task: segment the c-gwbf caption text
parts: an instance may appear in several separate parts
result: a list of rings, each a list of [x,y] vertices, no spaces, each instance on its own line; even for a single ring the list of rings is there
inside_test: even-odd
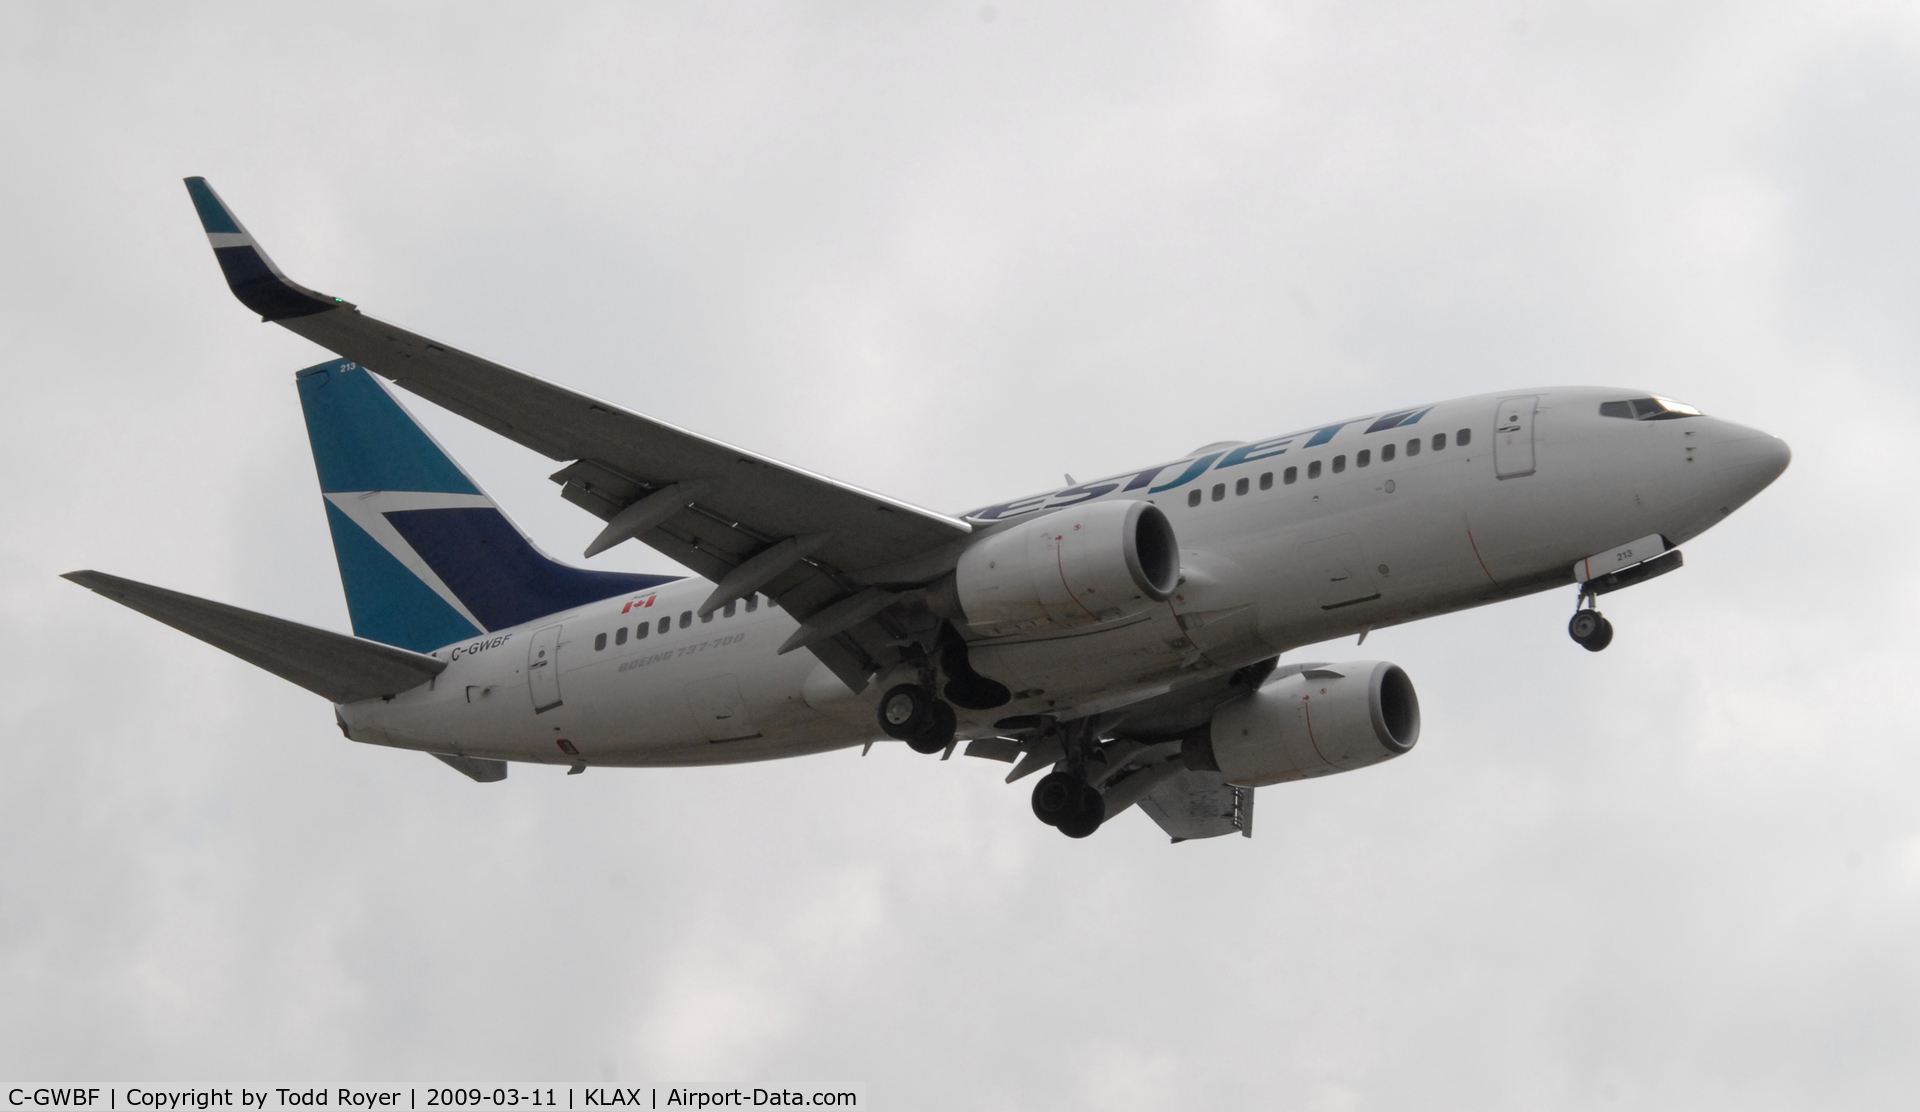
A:
[[[655,1109],[690,1110],[738,1108],[867,1108],[857,1086],[819,1087],[638,1087],[573,1085],[503,1086],[399,1085],[391,1086],[180,1086],[152,1085],[48,1086],[14,1085],[5,1088],[7,1109],[77,1109],[86,1112],[206,1112],[213,1109],[312,1110],[435,1112],[444,1109],[516,1109],[582,1112],[592,1109]]]

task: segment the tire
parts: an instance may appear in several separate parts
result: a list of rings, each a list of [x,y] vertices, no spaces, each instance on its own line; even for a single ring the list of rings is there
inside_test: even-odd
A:
[[[1032,807],[1036,817],[1048,825],[1057,826],[1077,818],[1086,803],[1083,790],[1086,786],[1079,777],[1064,771],[1055,771],[1046,776],[1036,785],[1032,795]]]
[[[1577,643],[1585,647],[1592,648],[1589,644],[1598,634],[1605,624],[1605,619],[1597,610],[1578,610],[1568,623],[1568,635]]]
[[[1600,652],[1609,646],[1614,636],[1614,629],[1611,623],[1603,617],[1600,620],[1598,628],[1592,636],[1581,644],[1590,652]]]
[[[1068,837],[1077,839],[1089,836],[1100,828],[1106,817],[1105,800],[1097,790],[1082,783],[1082,805],[1078,814],[1071,820],[1058,824],[1058,829]]]
[[[956,734],[957,720],[955,712],[950,704],[940,701],[935,701],[931,704],[929,725],[922,733],[906,740],[910,748],[919,753],[928,755],[941,752],[953,743]]]
[[[877,714],[880,729],[893,739],[911,742],[928,731],[934,723],[934,699],[925,689],[913,684],[901,684],[889,689],[879,702]]]

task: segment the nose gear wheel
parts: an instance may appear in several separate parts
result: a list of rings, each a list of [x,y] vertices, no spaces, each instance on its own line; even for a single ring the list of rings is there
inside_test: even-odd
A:
[[[1583,587],[1575,613],[1568,623],[1568,632],[1571,639],[1590,652],[1601,652],[1611,643],[1614,633],[1613,625],[1596,609],[1592,608],[1593,595]]]

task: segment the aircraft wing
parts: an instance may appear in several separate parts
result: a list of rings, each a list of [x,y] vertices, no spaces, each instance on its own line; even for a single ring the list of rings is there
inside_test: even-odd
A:
[[[286,279],[202,177],[185,182],[234,296],[263,317],[522,445],[571,464],[554,475],[566,498],[611,523],[589,555],[632,535],[720,585],[722,593],[767,593],[803,623],[797,639],[857,691],[877,665],[873,656],[888,638],[900,636],[883,614],[893,588],[931,580],[952,565],[938,557],[972,532],[967,522],[866,491],[693,433],[531,376],[367,316],[343,299],[321,294]]]

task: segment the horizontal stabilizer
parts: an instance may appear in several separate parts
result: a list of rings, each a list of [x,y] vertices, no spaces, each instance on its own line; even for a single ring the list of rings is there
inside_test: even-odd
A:
[[[332,632],[90,570],[65,573],[67,579],[236,656],[334,702],[341,704],[397,694],[424,683],[447,667],[447,663],[430,656],[352,636]]]

